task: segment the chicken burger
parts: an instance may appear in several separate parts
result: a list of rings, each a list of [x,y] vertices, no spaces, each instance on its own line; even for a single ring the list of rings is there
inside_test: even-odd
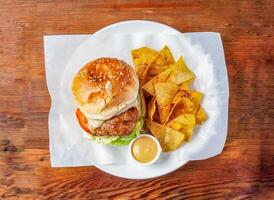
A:
[[[129,144],[131,140],[138,136],[143,125],[143,116],[145,112],[143,109],[145,109],[143,98],[141,93],[139,93],[139,82],[133,68],[123,61],[115,58],[99,58],[84,65],[73,79],[72,88],[72,92],[75,98],[78,107],[76,111],[76,115],[79,123],[83,130],[88,134],[90,138],[97,142],[117,146]]]

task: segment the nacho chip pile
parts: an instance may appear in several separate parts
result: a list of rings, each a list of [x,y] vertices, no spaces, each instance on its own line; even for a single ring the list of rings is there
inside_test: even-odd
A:
[[[175,150],[185,142],[190,142],[195,124],[202,124],[207,119],[207,115],[201,105],[203,94],[197,91],[189,89],[191,84],[195,78],[195,74],[187,67],[182,56],[175,62],[173,55],[167,46],[166,46],[158,52],[145,46],[131,51],[134,65],[146,98],[147,112],[146,126],[150,131],[159,141],[164,152]]]

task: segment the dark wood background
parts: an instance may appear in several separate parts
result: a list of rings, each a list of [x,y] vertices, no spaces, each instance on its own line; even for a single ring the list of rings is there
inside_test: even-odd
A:
[[[28,0],[24,1],[0,0],[0,199],[101,199],[105,198],[118,199],[140,198],[145,199],[193,199],[274,199],[274,41],[274,1],[240,1],[236,0],[218,1],[159,1],[111,1],[52,1],[48,0],[40,1]],[[207,31],[220,32],[223,40],[230,83],[229,126],[228,137],[223,153],[216,157],[206,160],[190,162],[180,169],[170,174],[154,179],[137,181],[118,178],[107,174],[93,167],[61,168],[51,168],[49,160],[48,137],[48,127],[47,123],[50,100],[45,80],[43,45],[43,34],[85,34],[92,33],[110,24],[130,19],[148,19],[164,23],[184,32]]]

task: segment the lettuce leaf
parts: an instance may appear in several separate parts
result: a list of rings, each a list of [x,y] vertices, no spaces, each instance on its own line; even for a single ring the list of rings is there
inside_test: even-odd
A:
[[[115,140],[108,144],[115,146],[119,146],[128,145],[132,139],[133,139],[139,135],[141,130],[143,126],[143,119],[141,118],[139,118],[135,127],[133,131],[129,136],[125,137],[119,137],[119,138]]]

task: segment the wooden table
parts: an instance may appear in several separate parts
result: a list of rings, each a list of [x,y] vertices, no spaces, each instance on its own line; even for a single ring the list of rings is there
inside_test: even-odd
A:
[[[274,199],[274,39],[274,4],[273,0],[265,1],[240,1],[236,0],[226,1],[158,1],[119,1],[119,3],[95,1],[12,1],[0,0],[0,199],[71,199],[127,199],[131,198],[152,199],[213,199]],[[51,168],[49,160],[48,137],[48,127],[47,123],[50,104],[50,99],[46,85],[43,48],[43,34],[85,34],[92,33],[110,24],[128,19],[147,19],[164,23],[184,32],[207,31],[220,32],[223,40],[229,76],[230,90],[229,119],[229,128],[227,141],[223,153],[216,157],[207,160],[190,162],[180,169],[170,174],[155,179],[138,181],[121,179],[104,173],[94,167],[60,168]]]

